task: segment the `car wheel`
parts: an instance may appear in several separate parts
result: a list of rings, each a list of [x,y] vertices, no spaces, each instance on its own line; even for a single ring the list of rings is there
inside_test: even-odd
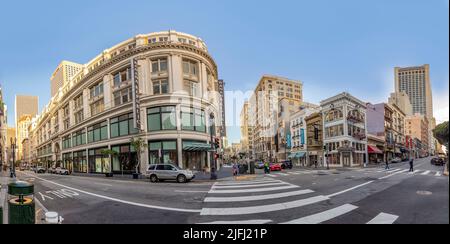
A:
[[[186,176],[182,175],[179,175],[177,178],[177,182],[180,183],[186,183],[187,179]]]
[[[153,184],[154,183],[158,182],[158,177],[156,175],[152,175],[150,176],[150,180]]]

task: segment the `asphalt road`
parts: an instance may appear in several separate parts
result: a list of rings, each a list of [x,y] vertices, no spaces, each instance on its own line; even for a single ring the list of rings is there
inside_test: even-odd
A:
[[[375,223],[398,224],[449,224],[449,184],[448,177],[442,176],[443,168],[430,165],[430,158],[416,160],[416,172],[412,173],[407,172],[410,166],[405,163],[391,165],[391,170],[387,171],[382,168],[350,169],[342,170],[306,170],[294,169],[268,175],[260,174],[254,177],[238,180],[228,179],[215,182],[196,182],[187,184],[167,183],[152,184],[148,182],[110,179],[94,177],[65,176],[41,174],[37,175],[30,172],[19,172],[18,177],[35,183],[36,199],[44,206],[44,210],[55,211],[62,215],[65,223],[109,224],[114,223],[128,224],[135,223],[162,224],[168,223],[183,224],[211,223],[254,224],[304,223],[309,224],[360,224]]]

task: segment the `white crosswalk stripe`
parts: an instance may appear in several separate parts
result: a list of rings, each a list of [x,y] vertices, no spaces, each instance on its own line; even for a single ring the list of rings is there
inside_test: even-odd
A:
[[[384,213],[380,213],[380,214],[366,224],[392,224],[400,217],[398,216]]]
[[[278,177],[278,176],[270,174],[266,174],[265,176],[273,177],[274,178]]]
[[[289,174],[281,173],[276,173],[276,175],[287,176],[289,176]]]
[[[266,195],[251,196],[237,197],[208,197],[204,199],[204,202],[236,202],[255,201],[284,198],[286,197],[297,196],[307,194],[315,192],[311,190],[300,190],[298,191],[289,192],[283,193],[272,194]]]
[[[409,172],[410,175],[416,174],[420,172],[420,170],[416,170],[412,172]]]
[[[222,216],[235,215],[245,215],[271,212],[285,210],[289,209],[296,208],[312,204],[324,201],[329,200],[329,198],[324,196],[315,196],[317,197],[312,197],[295,201],[266,205],[255,206],[249,207],[225,208],[203,208],[200,214],[203,215],[218,215]]]
[[[208,192],[211,194],[223,194],[242,193],[253,193],[260,192],[275,191],[282,190],[299,188],[299,186],[291,185],[286,185],[288,186],[273,187],[267,188],[249,189],[230,190],[215,190],[213,189]]]
[[[298,219],[294,220],[284,223],[285,224],[319,224],[337,217],[348,213],[358,208],[359,207],[349,204],[348,204],[329,210],[325,211],[312,215]]]
[[[438,177],[442,176],[443,175],[439,172],[436,172],[435,176]]]
[[[283,185],[287,185],[287,183],[279,182],[277,183],[268,183],[260,184],[242,185],[237,185],[229,186],[231,185],[225,186],[213,186],[213,190],[226,189],[246,188],[258,187],[275,186]]]
[[[253,181],[234,182],[229,182],[217,183],[213,185],[215,186],[229,186],[246,185],[260,184],[275,183],[280,183],[283,181],[277,180],[255,180]]]
[[[432,171],[428,170],[423,173],[420,175],[427,175]]]

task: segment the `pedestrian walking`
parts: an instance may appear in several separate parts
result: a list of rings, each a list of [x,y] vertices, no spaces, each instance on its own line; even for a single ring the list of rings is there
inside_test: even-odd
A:
[[[390,168],[389,164],[389,160],[386,160],[386,165],[385,170],[389,170]]]
[[[317,170],[318,166],[318,162],[319,161],[315,160],[315,167]]]
[[[414,159],[411,159],[409,163],[410,163],[410,168],[409,172],[414,172]]]
[[[238,172],[238,167],[236,163],[234,163],[232,168],[233,172],[233,176],[237,176]]]
[[[265,162],[264,167],[265,174],[270,174],[270,166],[268,162]]]

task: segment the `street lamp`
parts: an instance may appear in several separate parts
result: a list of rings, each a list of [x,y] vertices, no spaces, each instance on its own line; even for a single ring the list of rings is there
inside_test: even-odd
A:
[[[12,164],[10,168],[10,178],[16,178],[15,165],[15,157],[16,147],[17,139],[15,138],[10,138],[11,147],[12,151]]]

